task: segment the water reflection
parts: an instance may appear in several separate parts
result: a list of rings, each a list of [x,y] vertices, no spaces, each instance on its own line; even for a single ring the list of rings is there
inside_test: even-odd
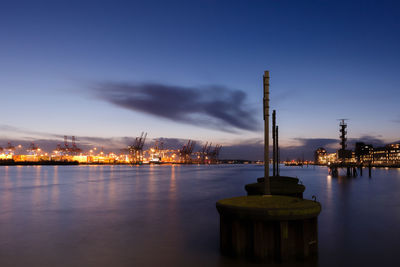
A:
[[[116,187],[115,174],[114,175],[115,170],[114,166],[111,166],[111,170],[108,173],[108,200],[110,205],[114,206],[116,203],[116,197],[117,199],[116,192]]]
[[[200,166],[153,165],[149,166],[80,166],[0,167],[0,266],[161,266],[240,266],[253,264],[219,256],[219,218],[215,208],[215,201],[222,198],[244,194],[243,186],[255,177],[262,177],[263,167],[238,165]],[[319,220],[320,266],[360,265],[365,266],[389,266],[391,261],[397,261],[397,249],[400,245],[400,240],[392,237],[400,235],[400,194],[400,171],[395,169],[375,169],[373,179],[340,176],[336,178],[326,175],[326,168],[281,168],[282,175],[298,176],[306,187],[305,198],[315,194],[323,205]]]
[[[17,167],[13,167],[16,168],[17,173],[16,174],[16,180],[17,186],[20,186],[22,183],[23,174],[22,176],[23,166],[15,166]]]
[[[42,193],[41,192],[42,188],[41,187],[42,184],[41,179],[41,175],[40,170],[42,169],[37,166],[29,166],[29,168],[34,168],[34,173],[33,171],[34,177],[33,176],[34,182],[34,187],[32,191],[32,203],[35,205],[39,205],[41,201],[41,198],[44,197]],[[20,169],[22,173],[22,168],[20,168]]]
[[[326,179],[326,186],[327,198],[326,196],[327,203],[330,203],[332,200],[332,193],[333,195],[332,188],[332,176],[330,175],[328,175]]]
[[[13,186],[9,173],[9,166],[5,166],[1,171],[2,171],[2,184],[0,192],[0,222],[4,220],[4,221],[8,219],[11,213],[12,205],[13,201],[12,197],[12,193],[11,189]]]
[[[58,207],[59,203],[59,179],[58,170],[58,166],[54,166],[53,169],[52,178],[53,176],[52,182],[53,186],[51,188],[51,200],[53,207],[54,208]]]
[[[172,200],[176,200],[176,194],[177,190],[176,185],[176,169],[175,165],[171,165],[170,167],[171,171],[170,176],[169,195],[169,199]]]

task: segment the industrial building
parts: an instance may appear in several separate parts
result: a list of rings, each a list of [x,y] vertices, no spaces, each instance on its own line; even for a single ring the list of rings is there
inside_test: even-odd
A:
[[[77,145],[75,137],[73,135],[71,144],[69,144],[67,136],[64,136],[64,145],[59,144],[56,149],[49,153],[45,152],[32,142],[29,147],[22,147],[22,144],[15,147],[9,143],[5,148],[0,147],[0,164],[21,164],[19,163],[42,164],[72,163],[79,164],[147,164],[178,163],[189,164],[193,163],[198,164],[215,164],[219,162],[218,158],[221,145],[217,145],[213,148],[207,141],[200,151],[195,151],[195,142],[191,140],[180,149],[165,149],[162,141],[156,141],[154,145],[147,149],[144,149],[144,144],[146,139],[147,133],[142,133],[141,136],[136,138],[134,143],[121,150],[121,153],[117,154],[112,152],[108,153],[103,152],[103,149],[98,149],[95,147],[84,153]]]

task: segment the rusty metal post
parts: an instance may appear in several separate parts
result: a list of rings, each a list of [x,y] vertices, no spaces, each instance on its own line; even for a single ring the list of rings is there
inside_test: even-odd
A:
[[[276,132],[275,136],[276,140],[276,156],[277,154],[276,159],[277,163],[276,164],[276,169],[277,167],[276,174],[278,176],[280,176],[279,166],[280,160],[279,142],[278,135],[278,126],[276,126]]]
[[[263,78],[264,95],[263,100],[264,122],[264,167],[265,187],[265,194],[268,195],[270,194],[270,189],[269,168],[269,71],[265,71]]]

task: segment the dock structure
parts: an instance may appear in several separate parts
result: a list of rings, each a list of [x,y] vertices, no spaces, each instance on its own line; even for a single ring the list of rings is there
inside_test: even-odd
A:
[[[221,200],[217,202],[217,209],[220,214],[220,242],[221,250],[224,254],[242,257],[246,257],[254,260],[264,262],[294,260],[301,260],[316,256],[318,252],[317,217],[321,210],[321,206],[318,202],[285,196],[267,195],[262,196],[255,196],[237,197]]]
[[[238,257],[243,257],[262,262],[304,260],[316,259],[318,251],[318,216],[321,210],[321,205],[314,199],[313,201],[304,199],[302,194],[305,189],[303,185],[298,184],[298,178],[279,176],[279,162],[277,136],[278,132],[275,119],[275,110],[273,114],[273,177],[269,173],[269,71],[265,71],[263,78],[264,92],[263,102],[265,138],[264,155],[264,177],[257,178],[257,183],[249,184],[245,186],[248,196],[235,197],[220,200],[215,204],[220,216],[220,249],[223,254]]]
[[[363,172],[364,163],[359,160],[355,161],[352,156],[352,151],[347,149],[347,126],[346,119],[339,119],[340,144],[341,148],[337,152],[337,160],[334,162],[328,162],[327,167],[328,165],[329,173],[332,177],[339,177],[340,173],[340,169],[346,170],[346,175],[344,176],[351,177],[357,177],[358,175],[362,176]],[[369,169],[369,175],[371,178],[371,170],[372,168],[370,160],[367,166]],[[317,151],[323,152],[323,149],[317,149],[316,154],[320,153]]]
[[[338,162],[340,163],[332,163],[328,165],[329,174],[333,177],[339,177],[340,175],[340,169],[342,169],[346,171],[346,172],[345,176],[350,177],[357,177],[358,175],[363,176],[363,168],[368,168],[368,173],[370,178],[372,175],[372,165],[367,163],[366,167],[363,163],[343,162]]]

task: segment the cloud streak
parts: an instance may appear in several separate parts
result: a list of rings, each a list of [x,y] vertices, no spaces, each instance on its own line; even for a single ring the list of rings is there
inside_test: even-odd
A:
[[[254,114],[253,108],[246,107],[246,93],[239,90],[231,90],[224,87],[213,86],[205,88],[192,88],[151,83],[143,84],[113,83],[104,83],[95,87],[95,93],[99,98],[116,106],[133,111],[149,114],[157,117],[188,124],[229,132],[237,132],[237,130],[242,130],[255,131],[260,129]]]
[[[395,119],[391,120],[391,122],[398,123],[400,123],[400,118]]]
[[[0,124],[0,133],[6,132],[7,133],[15,134],[16,133],[31,136],[49,137],[54,138],[62,138],[62,135],[60,135],[48,133],[37,131],[35,131],[23,128],[11,126],[11,125]]]

